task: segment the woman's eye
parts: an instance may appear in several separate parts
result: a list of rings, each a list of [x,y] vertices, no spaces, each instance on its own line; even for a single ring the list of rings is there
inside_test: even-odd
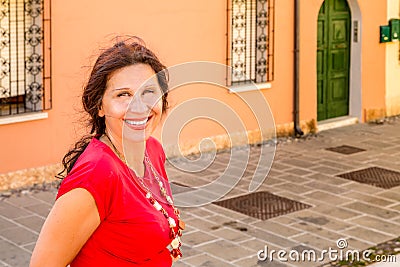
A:
[[[143,91],[143,94],[151,93],[150,94],[154,93],[154,90],[152,89],[147,89]]]
[[[126,96],[130,96],[132,95],[128,92],[122,92],[117,95],[119,97]]]

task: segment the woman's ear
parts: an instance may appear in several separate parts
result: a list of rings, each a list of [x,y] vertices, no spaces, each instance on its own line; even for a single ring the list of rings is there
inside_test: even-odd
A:
[[[105,115],[104,111],[103,110],[102,105],[99,106],[98,115],[100,117],[104,117]]]

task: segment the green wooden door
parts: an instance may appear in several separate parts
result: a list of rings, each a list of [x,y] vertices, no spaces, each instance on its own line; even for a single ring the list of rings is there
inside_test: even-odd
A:
[[[349,110],[349,76],[350,56],[351,16],[349,7],[346,0],[325,0],[320,10],[318,20],[317,68],[317,109],[317,120],[322,120],[347,115]]]

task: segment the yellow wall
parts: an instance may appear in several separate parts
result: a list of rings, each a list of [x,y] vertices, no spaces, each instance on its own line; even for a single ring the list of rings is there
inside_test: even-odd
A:
[[[386,107],[386,112],[388,116],[391,116],[400,114],[400,68],[399,41],[389,43],[385,44],[386,48]],[[400,19],[400,0],[388,0],[387,13],[387,21],[394,18]]]

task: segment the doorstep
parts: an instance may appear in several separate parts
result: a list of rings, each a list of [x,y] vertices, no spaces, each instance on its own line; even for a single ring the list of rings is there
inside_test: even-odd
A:
[[[327,130],[341,127],[350,125],[357,124],[358,122],[358,118],[354,117],[346,116],[342,116],[344,117],[339,117],[325,120],[321,121],[319,121],[317,127],[319,132]]]

